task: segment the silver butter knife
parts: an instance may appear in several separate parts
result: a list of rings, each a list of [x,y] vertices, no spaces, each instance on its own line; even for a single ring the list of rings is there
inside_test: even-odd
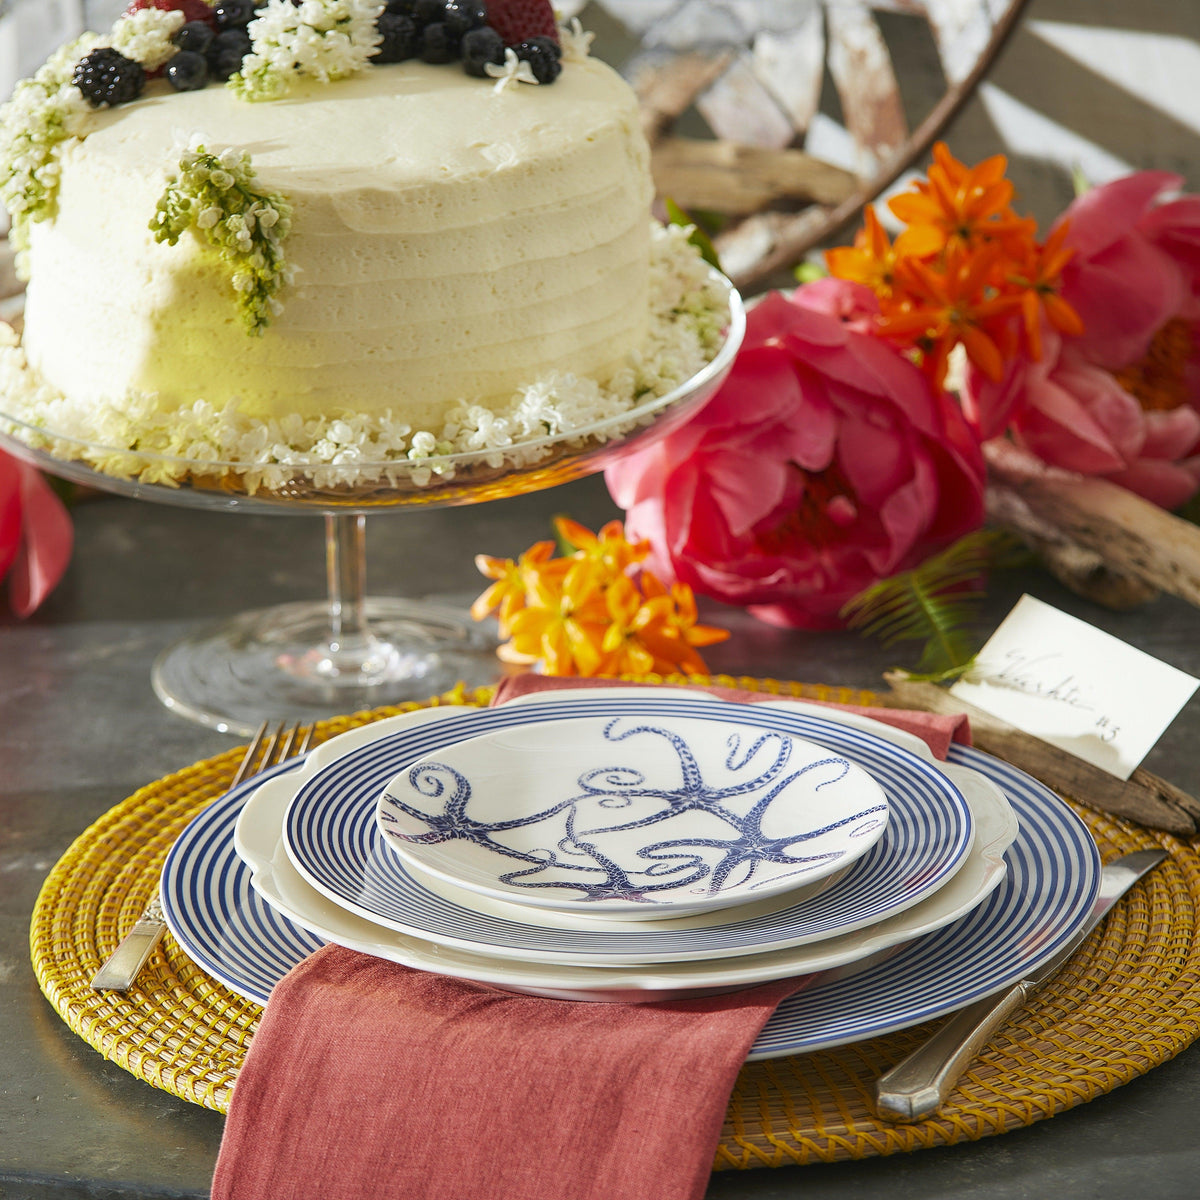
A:
[[[956,1013],[919,1048],[879,1078],[876,1084],[876,1112],[881,1119],[893,1122],[915,1122],[935,1114],[964,1071],[1002,1022],[1064,966],[1076,950],[1122,895],[1144,875],[1168,857],[1166,850],[1156,849],[1129,853],[1102,868],[1100,891],[1084,926],[1052,957],[1002,993],[982,999]]]

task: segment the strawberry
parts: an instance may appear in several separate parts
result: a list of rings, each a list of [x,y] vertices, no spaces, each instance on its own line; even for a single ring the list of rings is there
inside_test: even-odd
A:
[[[558,42],[557,22],[550,0],[487,0],[487,22],[502,37],[506,46],[512,46],[537,36],[547,36]]]
[[[203,0],[132,0],[122,15],[129,16],[138,11],[152,7],[164,11],[178,10],[184,14],[185,22],[203,21],[215,29],[215,21],[212,7]]]

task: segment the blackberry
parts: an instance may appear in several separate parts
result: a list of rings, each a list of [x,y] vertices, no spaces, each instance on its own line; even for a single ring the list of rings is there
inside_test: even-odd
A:
[[[111,47],[103,47],[92,51],[75,65],[72,81],[92,107],[113,106],[134,100],[142,93],[146,80],[142,65],[126,57]]]
[[[498,66],[503,65],[505,58],[505,47],[503,39],[494,29],[487,25],[469,31],[464,37],[460,46],[465,73],[479,77],[487,77],[486,64],[493,63]]]
[[[411,14],[418,27],[422,28],[428,25],[442,22],[446,5],[444,0],[414,0]]]
[[[208,65],[204,54],[188,50],[181,50],[166,63],[165,72],[168,83],[177,91],[188,91],[204,89],[208,81]]]
[[[213,40],[206,55],[209,73],[212,78],[222,82],[227,80],[240,69],[242,61],[252,48],[251,39],[244,29],[230,29],[220,32]]]
[[[419,41],[416,26],[411,17],[386,11],[377,19],[377,29],[383,39],[372,60],[380,64],[403,62],[416,56]]]
[[[461,39],[470,31],[485,25],[487,19],[485,6],[477,0],[446,0],[444,8],[443,22],[452,36]]]
[[[244,29],[257,15],[255,0],[219,0],[212,10],[219,30],[238,29]]]
[[[385,7],[385,12],[410,18],[414,18],[417,0],[386,0]]]
[[[539,84],[552,84],[561,72],[561,49],[555,41],[549,37],[539,36],[521,42],[513,47],[518,59],[528,62]]]
[[[421,32],[419,55],[422,61],[432,64],[442,64],[451,62],[459,57],[459,41],[451,36],[444,23],[436,22],[425,26]]]
[[[182,51],[198,53],[202,55],[206,53],[215,35],[208,23],[201,21],[193,21],[185,24],[178,30],[172,38],[172,43]]]

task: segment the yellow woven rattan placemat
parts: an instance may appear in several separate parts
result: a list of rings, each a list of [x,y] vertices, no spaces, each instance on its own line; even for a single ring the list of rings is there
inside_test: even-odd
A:
[[[882,1124],[871,1115],[870,1086],[874,1078],[917,1045],[934,1024],[820,1053],[747,1065],[733,1093],[715,1164],[716,1169],[797,1164],[881,1155],[981,1138],[1033,1123],[1109,1091],[1172,1057],[1200,1036],[1200,947],[1193,935],[1200,892],[1199,845],[1145,830],[1079,806],[1105,860],[1130,850],[1163,845],[1173,857],[1130,893],[1061,973],[994,1039],[937,1117],[908,1127]],[[94,993],[88,981],[144,908],[156,889],[161,864],[176,837],[202,805],[224,792],[243,753],[237,748],[150,784],[107,813],[77,839],[46,879],[30,926],[32,958],[41,989],[69,1026],[107,1058],[152,1084],[191,1102],[223,1111],[261,1010],[204,975],[167,934],[130,993]],[[870,704],[871,693],[763,680],[714,678],[711,682],[814,699]],[[412,704],[323,722],[318,728],[318,741],[375,719],[424,705]],[[449,693],[427,703],[486,703],[491,689]]]

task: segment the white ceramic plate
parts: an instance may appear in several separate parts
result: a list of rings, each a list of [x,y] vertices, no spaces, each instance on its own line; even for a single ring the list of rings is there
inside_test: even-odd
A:
[[[949,778],[929,761],[876,734],[814,714],[764,705],[739,705],[685,696],[670,700],[671,716],[693,716],[721,728],[730,708],[748,727],[782,732],[819,743],[870,771],[888,795],[891,816],[883,836],[837,886],[794,905],[776,900],[691,918],[686,928],[673,922],[577,922],[566,932],[551,926],[546,910],[525,909],[516,919],[502,918],[479,899],[450,904],[385,845],[375,822],[376,801],[385,784],[399,771],[427,754],[484,732],[570,718],[661,716],[660,702],[644,692],[635,698],[608,701],[594,694],[581,700],[448,713],[441,722],[430,716],[419,727],[395,726],[391,732],[297,776],[297,793],[287,812],[284,834],[289,856],[301,875],[324,896],[358,916],[400,932],[475,953],[526,961],[535,959],[586,966],[610,966],[736,956],[818,940],[883,920],[932,896],[961,867],[974,835],[970,808]]]
[[[961,870],[937,893],[902,914],[864,929],[810,944],[739,957],[627,966],[577,966],[543,961],[519,962],[490,958],[397,933],[352,914],[311,888],[292,865],[282,838],[283,819],[296,782],[285,775],[262,784],[246,802],[235,824],[235,850],[252,871],[251,887],[281,915],[325,939],[410,966],[560,998],[623,1002],[661,1000],[823,971],[878,954],[945,925],[982,902],[1004,877],[1004,855],[1017,833],[1016,820],[1002,791],[975,772],[947,765],[946,769],[969,798],[979,830],[976,842]],[[458,895],[468,903],[477,898],[459,890]]]
[[[665,713],[653,718],[594,717],[510,727],[445,746],[402,770],[386,786],[374,813],[384,841],[408,864],[446,882],[513,904],[633,920],[654,920],[719,909],[779,895],[843,869],[862,857],[885,832],[889,799],[869,774],[840,754],[784,733],[729,721],[717,723]]]
[[[1085,825],[1048,789],[1019,770],[967,747],[953,746],[950,761],[978,770],[1003,788],[1021,825],[1006,857],[1008,869],[999,887],[964,917],[850,976],[819,980],[782,1003],[764,1027],[748,1056],[753,1060],[816,1051],[875,1036],[941,1016],[1017,981],[1060,949],[1088,917],[1099,884],[1099,855]],[[210,975],[245,998],[264,1004],[276,981],[324,942],[272,909],[250,886],[250,870],[233,851],[233,829],[244,803],[260,784],[256,778],[214,801],[190,824],[167,857],[162,880],[163,904],[171,930],[185,951]],[[368,728],[352,732],[370,740]],[[271,769],[276,776],[291,766]]]

